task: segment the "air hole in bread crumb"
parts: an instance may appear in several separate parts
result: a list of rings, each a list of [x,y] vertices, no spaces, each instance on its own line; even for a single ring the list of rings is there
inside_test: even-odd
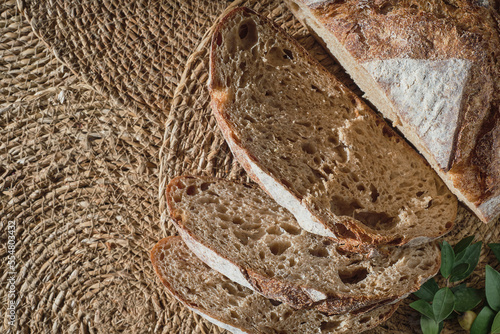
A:
[[[352,239],[357,240],[356,236],[353,232],[349,230],[342,224],[334,224],[338,236],[347,239]]]
[[[294,123],[305,127],[311,127],[312,125],[312,123],[310,122],[296,122]]]
[[[424,191],[420,191],[416,193],[416,195],[417,197],[421,197],[424,193]]]
[[[372,184],[370,184],[370,188],[371,194],[372,202],[376,202],[379,196],[379,193],[376,187]]]
[[[313,144],[309,143],[305,143],[302,145],[302,149],[305,153],[312,154],[316,153],[316,149]]]
[[[433,204],[433,200],[431,199],[428,203],[426,207],[426,209],[429,209]]]
[[[388,243],[390,245],[400,245],[402,243],[403,239],[404,238],[399,237]]]
[[[221,213],[225,213],[227,212],[227,208],[225,206],[221,205],[217,205],[215,209],[216,209],[217,212]]]
[[[297,261],[293,258],[291,258],[287,261],[289,262],[289,267],[291,267],[295,266],[296,262]]]
[[[342,197],[338,196],[333,196],[330,204],[330,208],[333,213],[339,216],[351,216],[352,218],[353,213],[356,209],[360,209],[363,207],[362,206],[357,199],[352,200],[346,199]]]
[[[270,303],[274,306],[278,306],[282,304],[281,302],[276,300],[270,299],[269,298]]]
[[[350,269],[339,270],[339,277],[344,284],[356,284],[360,282],[365,279],[368,275],[368,272],[366,268],[355,268],[357,269],[353,269],[349,270]]]
[[[357,188],[358,191],[365,191],[366,189],[364,185],[362,184],[358,184],[356,188]]]
[[[338,146],[337,146],[333,149],[334,153],[334,159],[340,163],[345,163],[347,160],[347,153],[346,148],[344,145],[340,145]]]
[[[189,186],[186,190],[186,194],[190,196],[193,196],[197,194],[198,192],[197,187],[193,185]]]
[[[287,223],[283,223],[281,224],[280,225],[283,230],[284,230],[288,233],[292,235],[297,235],[301,234],[302,230],[298,227]]]
[[[249,29],[247,24],[243,24],[239,27],[238,34],[240,38],[240,39],[244,39],[248,34]]]
[[[239,315],[233,310],[231,310],[230,313],[231,318],[235,319],[239,319]],[[237,304],[234,305],[237,306]]]
[[[322,92],[317,86],[313,85],[311,85],[311,88],[313,91],[321,93]]]
[[[360,221],[367,226],[376,230],[388,230],[393,228],[396,226],[396,222],[394,218],[390,216],[383,212],[367,211],[363,211],[361,212],[355,212],[353,216],[356,219]]]
[[[262,251],[260,251],[259,254],[259,258],[262,260],[266,259],[265,258],[265,253]]]
[[[207,182],[203,183],[200,185],[200,189],[203,191],[206,191],[209,187],[209,183],[205,183]]]
[[[239,225],[243,224],[244,223],[243,219],[242,219],[238,217],[233,217],[232,220],[233,223]]]
[[[452,222],[447,222],[445,226],[447,230],[448,229],[451,228],[453,224]]]
[[[291,245],[292,244],[288,241],[273,241],[269,246],[269,248],[272,254],[276,255],[280,255],[288,249]]]
[[[244,232],[236,230],[232,232],[234,233],[234,234],[238,239],[241,244],[245,246],[248,244],[248,235]]]
[[[240,226],[241,229],[244,230],[249,231],[256,230],[260,229],[262,225],[259,223],[245,223]]]
[[[361,318],[359,321],[360,324],[363,324],[369,322],[371,318],[367,317],[363,317],[365,318]]]
[[[174,202],[179,203],[182,199],[182,198],[181,194],[175,194],[173,197]]]
[[[310,249],[309,252],[312,256],[319,257],[326,257],[329,255],[328,251],[324,248],[318,245],[314,249]]]
[[[283,58],[287,59],[292,60],[294,59],[292,51],[287,49],[283,49],[284,54],[283,57]]]
[[[280,227],[276,226],[277,225],[272,225],[266,229],[266,232],[271,235],[279,235],[283,234],[283,233]]]
[[[323,170],[327,175],[332,174],[333,174],[333,170],[328,166],[323,166],[322,170],[323,168]]]
[[[338,137],[334,136],[329,136],[328,139],[329,142],[336,146],[340,144]]]
[[[338,329],[341,323],[340,321],[332,321],[328,322],[321,322],[320,328],[323,334],[324,333],[330,333],[335,330]]]
[[[252,123],[256,123],[256,120],[250,116],[248,115],[244,115],[244,116],[243,118],[248,121]]]

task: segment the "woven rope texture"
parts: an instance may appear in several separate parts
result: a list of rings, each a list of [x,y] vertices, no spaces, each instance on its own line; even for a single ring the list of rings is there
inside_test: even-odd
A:
[[[217,128],[208,105],[207,78],[207,49],[211,27],[227,6],[246,5],[278,22],[328,68],[355,90],[350,80],[279,1],[145,0],[128,1],[124,0],[5,0],[0,6],[0,231],[0,256],[5,260],[8,221],[16,223],[16,327],[9,326],[6,309],[7,290],[0,288],[1,333],[227,333],[191,313],[167,293],[156,278],[149,260],[149,251],[160,238],[176,233],[164,212],[164,186],[171,178],[180,174],[201,174],[246,179],[245,173],[233,159]],[[500,239],[498,225],[483,225],[462,207],[452,241],[471,233],[486,242]],[[403,306],[394,317],[374,332],[379,333],[410,333],[410,326],[417,329],[417,315]],[[5,288],[8,275],[7,260],[0,263],[0,281]],[[483,279],[479,270],[471,280],[481,287]]]

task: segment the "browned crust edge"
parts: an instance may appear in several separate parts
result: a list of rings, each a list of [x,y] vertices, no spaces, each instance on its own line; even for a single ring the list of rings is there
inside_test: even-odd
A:
[[[334,76],[323,67],[318,61],[308,54],[306,50],[284,31],[270,20],[245,7],[240,7],[230,11],[220,22],[213,33],[210,49],[210,70],[208,87],[211,97],[211,107],[222,133],[229,145],[235,157],[245,170],[251,179],[257,183],[265,190],[261,181],[252,171],[250,161],[271,176],[275,182],[287,189],[297,200],[302,201],[299,195],[270,173],[268,169],[257,160],[246,148],[242,147],[230,121],[230,117],[224,113],[224,102],[219,99],[216,92],[221,90],[222,85],[218,83],[213,70],[216,66],[215,55],[218,41],[220,37],[220,31],[231,18],[241,12],[259,16],[263,20],[269,23],[277,33],[282,34],[289,42],[297,47],[305,58],[317,66],[318,70],[330,77],[332,81],[338,83],[340,88],[360,105],[370,117],[376,118],[377,124],[382,123],[391,140],[399,139],[416,158],[423,160],[427,166],[427,161],[410,147],[408,143],[392,129],[372,110],[360,99],[346,87]],[[380,235],[374,230],[351,218],[342,220],[342,222],[329,224],[324,217],[319,216],[310,210],[308,206],[304,206],[312,215],[342,241],[342,245],[346,250],[367,253],[373,251],[373,247],[384,245],[390,245],[401,246],[416,238],[425,238],[430,241],[444,235],[453,228],[456,212],[450,223],[450,227],[443,232],[430,235],[417,236],[410,238],[398,235],[386,236]],[[344,225],[348,232],[344,231],[340,225]],[[352,233],[354,238],[348,236]]]

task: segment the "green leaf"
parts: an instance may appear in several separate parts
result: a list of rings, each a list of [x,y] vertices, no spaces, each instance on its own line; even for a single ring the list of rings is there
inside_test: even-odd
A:
[[[453,267],[453,268],[451,271],[451,276],[455,277],[459,277],[465,274],[466,274],[470,267],[470,264],[466,263],[460,263]]]
[[[423,334],[439,334],[440,332],[440,327],[438,323],[433,319],[429,318],[425,316],[421,316],[420,323]]]
[[[473,334],[485,334],[489,333],[492,323],[494,319],[495,315],[494,311],[492,310],[487,306],[485,306],[480,312],[477,317],[473,323],[471,327],[470,333]]]
[[[491,334],[499,334],[500,332],[500,312],[498,312],[493,321],[493,323],[491,329]]]
[[[467,287],[466,283],[461,283],[463,284],[460,284],[451,288],[452,291],[455,295],[455,292],[462,289],[467,288]]]
[[[435,294],[439,289],[439,287],[434,279],[435,278],[431,278],[422,285],[418,291],[414,293],[414,295],[428,302],[432,302]]]
[[[500,273],[495,270],[490,266],[486,264],[486,271],[485,286],[486,298],[490,307],[497,312],[500,311]]]
[[[480,291],[475,289],[466,287],[464,285],[464,288],[458,289],[454,291],[455,301],[455,310],[459,312],[465,312],[474,308],[481,303],[482,299],[482,295]]]
[[[488,245],[493,252],[498,261],[500,262],[500,243],[490,243]]]
[[[432,306],[427,302],[421,299],[410,304],[409,306],[416,310],[425,316],[430,317],[428,318],[434,319],[434,316]]]
[[[463,239],[454,246],[454,250],[455,254],[458,254],[469,246],[474,239],[474,236],[470,236]]]
[[[438,322],[440,322],[450,315],[453,311],[455,302],[455,298],[453,293],[449,288],[445,287],[446,288],[442,288],[435,294],[432,305],[434,315],[434,319]]]
[[[447,241],[443,241],[442,245],[441,246],[441,266],[440,270],[441,274],[444,278],[448,278],[450,276],[452,268],[453,268],[455,259],[455,255],[453,250],[451,246]]]
[[[462,263],[465,263],[469,265],[469,269],[460,275],[452,276],[450,277],[450,281],[453,282],[464,280],[466,278],[473,272],[478,263],[481,250],[482,242],[474,243],[459,253],[456,257],[455,262],[455,267]]]

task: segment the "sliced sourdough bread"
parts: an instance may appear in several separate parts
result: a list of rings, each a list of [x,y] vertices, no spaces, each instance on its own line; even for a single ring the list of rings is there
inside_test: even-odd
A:
[[[340,239],[347,248],[371,245],[402,245],[409,242],[416,244],[441,236],[452,228],[457,209],[456,199],[428,164],[378,116],[316,61],[295,41],[268,20],[245,8],[239,8],[228,14],[219,24],[212,38],[209,88],[212,100],[212,108],[219,126],[233,153],[249,175],[279,203],[295,215],[299,224],[309,232]]]
[[[313,307],[327,314],[342,314],[346,312],[365,312],[380,305],[395,302],[418,290],[421,284],[436,274],[440,266],[440,251],[435,243],[421,245],[417,247],[392,248],[385,254],[376,255],[369,258],[357,253],[344,252],[328,238],[309,233],[300,228],[292,214],[280,206],[260,189],[254,186],[206,177],[182,177],[173,178],[167,188],[167,200],[169,212],[187,246],[206,264],[236,282],[262,294],[266,297],[286,303],[295,308]]]
[[[398,304],[383,306],[362,315],[343,315],[327,316],[315,310],[295,310],[284,304],[267,299],[245,287],[235,283],[207,266],[192,253],[188,249],[179,237],[170,237],[161,240],[151,251],[151,259],[155,270],[161,281],[174,296],[191,310],[217,325],[234,333],[271,334],[295,333],[299,334],[318,333],[356,333],[365,331],[376,326],[390,317],[397,308]]]
[[[379,111],[392,122],[423,155],[455,194],[485,222],[493,221],[500,214],[500,15],[485,1],[454,0],[408,1],[387,0],[372,2],[357,0],[344,2],[300,0],[286,0],[291,10],[319,39],[342,65]]]

